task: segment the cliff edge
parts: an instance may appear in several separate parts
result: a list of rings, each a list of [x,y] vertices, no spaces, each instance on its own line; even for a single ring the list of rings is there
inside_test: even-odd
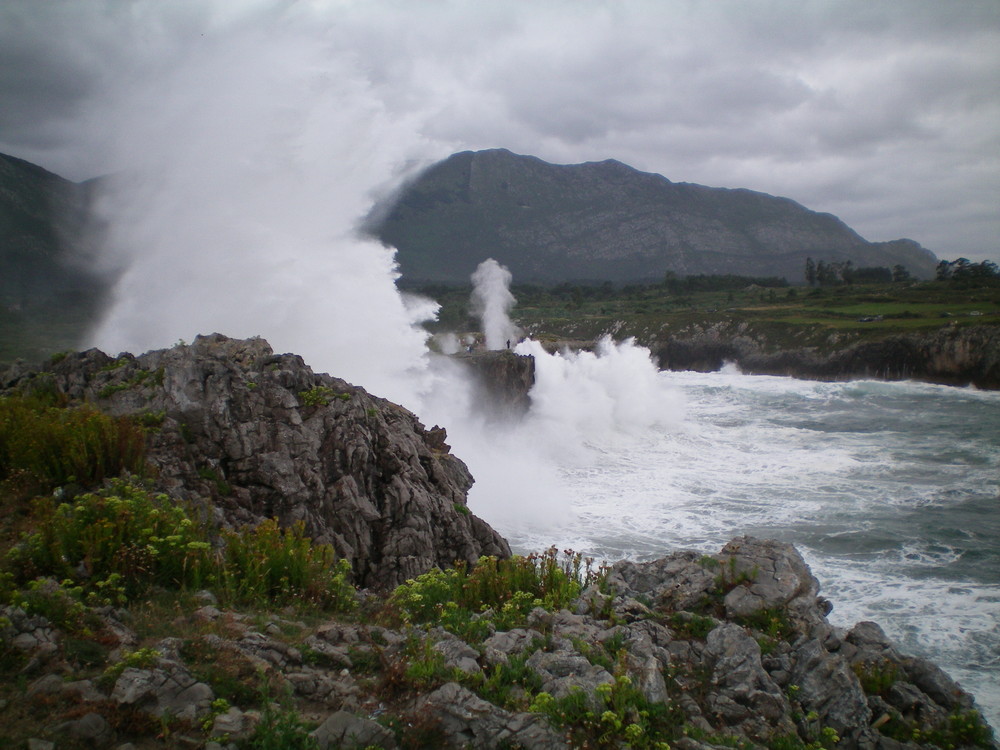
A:
[[[215,333],[169,349],[113,358],[97,350],[69,354],[44,369],[21,367],[9,370],[0,387],[12,388],[35,377],[47,377],[69,398],[91,402],[114,416],[131,415],[158,422],[149,433],[147,458],[156,470],[158,485],[178,500],[210,499],[217,521],[234,527],[275,517],[283,527],[301,520],[315,542],[331,544],[340,556],[350,561],[357,585],[387,589],[437,566],[448,567],[458,560],[473,562],[483,555],[510,555],[506,541],[466,507],[466,493],[474,481],[464,463],[449,452],[444,428],[426,429],[411,411],[330,375],[314,373],[297,354],[275,354],[263,339],[236,340]]]

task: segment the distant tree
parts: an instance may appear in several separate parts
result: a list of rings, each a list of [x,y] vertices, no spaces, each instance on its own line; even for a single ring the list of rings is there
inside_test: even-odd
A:
[[[842,282],[849,285],[853,283],[854,279],[854,269],[852,261],[848,260],[838,265],[838,274]]]
[[[907,268],[901,264],[897,264],[892,269],[892,281],[897,283],[909,281],[912,277]]]
[[[840,280],[838,270],[838,264],[832,263],[828,264],[824,260],[820,260],[817,264],[816,268],[817,282],[819,286],[830,286],[834,285]]]
[[[807,257],[805,264],[805,278],[809,286],[814,287],[817,282],[817,269],[815,263],[811,257]]]
[[[938,264],[936,270],[936,280],[943,281],[971,282],[976,283],[984,282],[995,283],[1000,277],[1000,269],[993,261],[985,261],[978,263],[974,263],[963,257],[951,261],[942,260]]]

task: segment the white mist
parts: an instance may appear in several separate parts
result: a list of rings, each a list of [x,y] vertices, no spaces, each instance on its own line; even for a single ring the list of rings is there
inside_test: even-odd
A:
[[[480,318],[485,339],[485,345],[488,350],[497,350],[510,347],[517,342],[521,332],[513,323],[508,314],[516,303],[516,299],[508,289],[513,278],[511,272],[491,257],[479,264],[471,279],[473,283],[472,301],[474,313]]]

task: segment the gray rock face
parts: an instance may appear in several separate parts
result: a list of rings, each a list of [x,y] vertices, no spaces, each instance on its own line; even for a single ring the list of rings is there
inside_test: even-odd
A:
[[[524,713],[512,713],[496,707],[456,683],[447,683],[418,701],[416,708],[417,712],[431,715],[436,719],[438,728],[446,739],[446,747],[459,747],[486,750],[499,747],[520,747],[526,750],[554,750],[568,747],[566,741],[546,724],[541,716]]]
[[[464,463],[451,454],[442,429],[427,430],[410,411],[331,376],[313,373],[297,355],[276,355],[262,339],[235,340],[216,334],[198,337],[193,344],[114,360],[97,350],[71,355],[52,366],[52,378],[69,397],[89,400],[111,414],[162,415],[162,424],[149,435],[148,460],[157,468],[159,484],[175,497],[193,500],[210,498],[219,520],[231,525],[248,524],[275,517],[283,526],[301,521],[315,541],[332,544],[340,556],[350,560],[358,585],[390,588],[437,565],[445,567],[457,560],[474,561],[483,555],[509,556],[509,546],[491,527],[465,509],[466,494],[473,481]],[[14,385],[35,373],[19,370],[2,385]]]
[[[315,730],[311,733],[320,749],[350,747],[367,748],[376,747],[392,750],[398,746],[391,731],[371,720],[357,716],[345,711],[338,711],[331,715]]]
[[[712,667],[712,683],[716,688],[708,702],[710,711],[731,726],[740,726],[742,731],[750,736],[762,736],[775,731],[788,734],[796,730],[787,717],[791,712],[782,690],[767,673],[761,663],[760,645],[742,628],[732,623],[726,623],[710,631],[706,641],[706,655]]]
[[[208,684],[199,682],[179,663],[164,663],[160,666],[152,669],[126,668],[116,682],[111,694],[111,700],[119,704],[145,708],[157,716],[168,715],[190,721],[202,718],[208,714],[214,695]]]
[[[530,408],[529,393],[534,384],[534,357],[525,355],[517,355],[509,350],[463,353],[453,355],[454,359],[462,364],[473,374],[477,387],[475,398],[489,416],[500,420],[521,418]]]

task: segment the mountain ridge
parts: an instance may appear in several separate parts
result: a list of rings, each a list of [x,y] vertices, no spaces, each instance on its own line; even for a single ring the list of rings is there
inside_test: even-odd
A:
[[[517,155],[505,149],[459,152],[433,165],[399,191],[388,203],[375,207],[364,229],[395,249],[403,277],[413,281],[464,282],[478,263],[491,256],[508,266],[518,281],[528,283],[604,281],[627,282],[660,280],[668,270],[679,275],[726,274],[785,277],[793,283],[801,279],[806,257],[834,262],[851,261],[856,267],[904,264],[915,277],[932,277],[936,257],[911,239],[869,243],[835,215],[812,211],[793,200],[743,188],[718,188],[689,183],[675,183],[657,173],[642,172],[613,159],[572,165],[554,165],[532,156]]]

